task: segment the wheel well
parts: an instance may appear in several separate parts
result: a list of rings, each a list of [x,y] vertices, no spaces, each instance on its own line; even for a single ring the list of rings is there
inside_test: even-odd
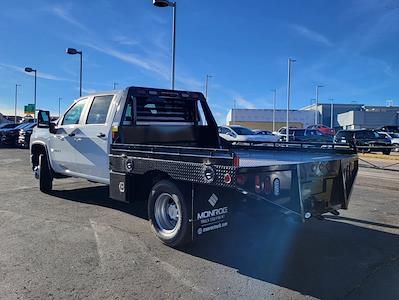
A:
[[[44,154],[47,155],[46,149],[45,146],[39,144],[35,144],[31,146],[31,156],[32,168],[33,168],[39,164],[39,158],[40,154]]]
[[[158,182],[162,180],[169,180],[176,184],[182,192],[182,193],[186,194],[188,183],[177,181],[172,178],[165,172],[158,170],[153,170],[145,173],[145,174],[133,177],[133,185],[138,184],[139,188],[132,190],[139,191],[137,199],[144,199],[146,202],[152,187]]]

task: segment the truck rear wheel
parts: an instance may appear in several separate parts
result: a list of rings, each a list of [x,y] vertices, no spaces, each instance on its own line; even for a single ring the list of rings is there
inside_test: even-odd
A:
[[[161,180],[152,187],[148,201],[148,211],[150,224],[151,228],[157,237],[165,244],[171,247],[178,247],[190,241],[191,229],[190,231],[189,212],[189,208],[183,194],[175,184],[168,180]]]
[[[48,163],[47,157],[44,153],[39,155],[39,160],[38,165],[36,168],[35,173],[39,180],[39,187],[41,192],[47,193],[51,191],[52,189],[52,182],[53,180],[52,175],[50,171],[50,167]]]

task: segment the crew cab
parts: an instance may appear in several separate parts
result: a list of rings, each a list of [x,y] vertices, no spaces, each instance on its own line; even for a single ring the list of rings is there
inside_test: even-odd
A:
[[[275,142],[270,145],[235,145],[219,139],[218,127],[203,95],[195,92],[136,87],[130,87],[122,91],[90,95],[77,99],[55,125],[51,123],[49,111],[39,111],[37,127],[33,130],[30,147],[32,166],[42,192],[51,192],[53,178],[74,176],[109,185],[109,195],[112,200],[130,203],[147,200],[149,224],[156,236],[168,246],[177,247],[196,239],[200,239],[216,231],[229,227],[231,220],[230,216],[241,207],[240,203],[265,209],[268,203],[303,221],[315,216],[320,217],[325,213],[338,214],[338,209],[347,209],[351,192],[358,168],[357,154],[350,145],[339,145],[329,144],[325,147],[302,147],[301,142],[286,148],[288,143]]]

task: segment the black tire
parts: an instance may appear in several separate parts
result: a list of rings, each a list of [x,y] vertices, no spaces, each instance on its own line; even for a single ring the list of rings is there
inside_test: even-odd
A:
[[[153,186],[150,192],[148,202],[148,214],[151,228],[157,237],[159,239],[165,244],[174,248],[179,247],[189,242],[190,242],[191,232],[191,228],[189,220],[190,216],[190,210],[188,205],[189,201],[185,198],[183,194],[175,184],[168,180],[161,180]],[[177,220],[173,219],[176,215],[171,216],[170,209],[166,211],[166,207],[171,207],[177,214]],[[166,212],[163,214],[159,212]]]
[[[388,150],[384,150],[381,152],[385,155],[390,155],[391,150],[389,148]]]
[[[39,187],[41,192],[47,193],[51,191],[52,189],[52,185],[53,179],[48,162],[47,155],[45,154],[40,154],[39,157],[39,166],[38,164],[39,170],[38,169],[39,175]]]

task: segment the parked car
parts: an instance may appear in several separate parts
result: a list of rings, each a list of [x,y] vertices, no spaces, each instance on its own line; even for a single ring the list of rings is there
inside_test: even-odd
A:
[[[274,135],[272,131],[259,129],[254,129],[256,130],[252,130],[255,134],[260,135]]]
[[[8,129],[13,128],[19,125],[15,123],[3,123],[1,124],[0,125],[0,131],[4,129]]]
[[[374,130],[368,129],[362,129],[360,130],[342,130],[338,131],[334,138],[334,143],[349,143],[354,144],[359,147],[359,151],[366,152],[381,152],[384,154],[389,155],[391,151],[391,142],[389,138],[384,137]]]
[[[279,139],[279,137],[274,135],[267,135],[257,134],[250,129],[239,125],[233,125],[231,126],[219,126],[219,136],[225,140],[231,142],[277,142]]]
[[[399,133],[394,133],[382,132],[378,132],[378,133],[386,138],[390,139],[392,147],[392,151],[397,152],[399,152]]]
[[[306,128],[308,129],[312,129],[317,130],[324,134],[334,135],[335,133],[334,129],[331,128],[322,124],[319,124],[315,125],[311,125]]]
[[[301,142],[321,142],[332,143],[334,138],[330,135],[324,134],[317,130],[313,129],[308,129],[290,128],[289,131],[289,139],[290,141]],[[285,130],[283,130],[283,134],[281,136],[281,140],[284,141],[286,140]]]
[[[31,135],[34,127],[36,126],[36,123],[29,123],[29,125],[19,130],[19,134],[17,142],[18,146],[24,148],[29,148],[30,138]]]
[[[13,128],[6,129],[1,131],[1,136],[0,141],[1,145],[17,146],[17,143],[19,134],[19,130],[24,128],[34,123],[22,123],[17,126]]]
[[[378,129],[376,129],[380,132],[381,132],[398,133],[399,135],[399,126],[395,126],[387,125],[389,126],[384,126]]]

